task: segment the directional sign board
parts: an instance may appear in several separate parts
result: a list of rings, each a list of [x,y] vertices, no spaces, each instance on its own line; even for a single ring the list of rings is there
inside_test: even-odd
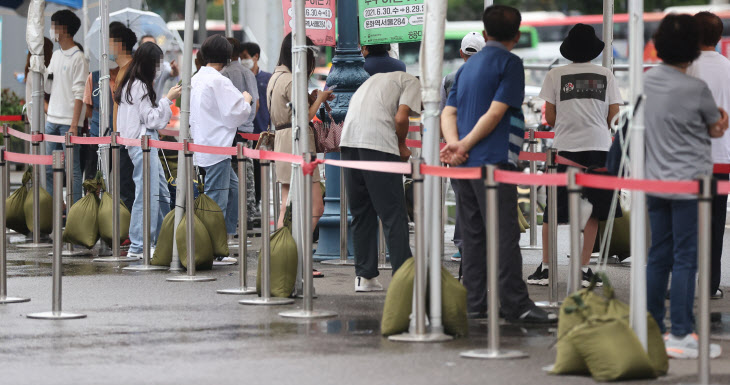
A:
[[[335,18],[336,4],[335,0],[306,0],[305,7],[305,15],[306,33],[313,41],[315,45],[324,46],[336,46]],[[282,0],[284,19],[284,34],[286,35],[290,33],[294,27],[292,0]]]
[[[359,12],[360,41],[362,45],[415,42],[422,40],[422,33],[425,9],[424,0],[358,0]]]

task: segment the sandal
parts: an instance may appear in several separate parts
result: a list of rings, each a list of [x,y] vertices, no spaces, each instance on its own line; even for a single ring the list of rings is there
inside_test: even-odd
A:
[[[324,274],[321,272],[315,269],[313,269],[313,278],[324,278]]]

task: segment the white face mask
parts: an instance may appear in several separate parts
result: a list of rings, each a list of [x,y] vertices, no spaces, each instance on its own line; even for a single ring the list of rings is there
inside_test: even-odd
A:
[[[57,42],[59,41],[59,37],[55,30],[53,26],[51,26],[50,29],[49,33],[52,40],[52,41]]]
[[[118,68],[118,64],[115,61],[109,60],[108,59],[108,63],[109,69],[114,69]]]
[[[252,69],[254,65],[254,63],[253,59],[249,59],[251,58],[247,59],[243,59],[241,60],[241,64],[245,67],[249,69]]]

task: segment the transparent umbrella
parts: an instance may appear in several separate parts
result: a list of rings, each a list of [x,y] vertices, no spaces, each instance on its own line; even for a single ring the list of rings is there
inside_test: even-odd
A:
[[[151,35],[156,39],[157,43],[165,53],[178,51],[182,53],[183,42],[178,32],[167,28],[165,21],[158,14],[130,8],[126,8],[109,14],[110,22],[121,22],[134,31],[138,39],[146,35]],[[99,59],[99,53],[100,19],[98,17],[90,27],[86,37],[87,47],[85,47],[94,58]]]

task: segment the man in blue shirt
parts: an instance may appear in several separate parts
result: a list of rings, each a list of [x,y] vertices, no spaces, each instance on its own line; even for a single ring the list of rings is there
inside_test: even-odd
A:
[[[495,165],[504,170],[515,170],[524,135],[524,119],[521,108],[525,89],[524,69],[521,59],[510,52],[519,41],[521,16],[518,10],[511,7],[498,5],[485,9],[483,17],[487,45],[460,68],[442,114],[442,131],[447,144],[441,152],[441,161],[454,166],[479,167],[486,165]],[[515,185],[500,184],[498,189],[499,241],[499,279],[501,312],[508,321],[527,323],[557,323],[557,317],[537,307],[530,298],[522,274],[522,258],[519,246],[520,232],[517,216],[517,191]],[[485,189],[483,180],[454,180],[457,208],[461,225],[463,282],[467,290],[467,309],[472,318],[483,318],[487,310],[486,251],[485,221],[486,217]]]
[[[241,62],[245,67],[250,69],[255,75],[258,87],[260,106],[253,122],[254,128],[253,133],[258,134],[267,130],[270,124],[270,117],[269,113],[266,93],[272,74],[265,71],[261,70],[258,64],[261,50],[258,44],[252,42],[242,43],[243,52],[241,54]],[[257,205],[260,201],[261,197],[260,174],[260,164],[258,160],[254,160],[254,166],[255,196]]]
[[[389,56],[389,52],[391,49],[391,44],[379,44],[377,45],[370,45],[362,46],[361,51],[365,59],[364,68],[367,73],[371,76],[380,73],[387,73],[400,71],[405,72],[406,68],[405,64],[399,60]]]

